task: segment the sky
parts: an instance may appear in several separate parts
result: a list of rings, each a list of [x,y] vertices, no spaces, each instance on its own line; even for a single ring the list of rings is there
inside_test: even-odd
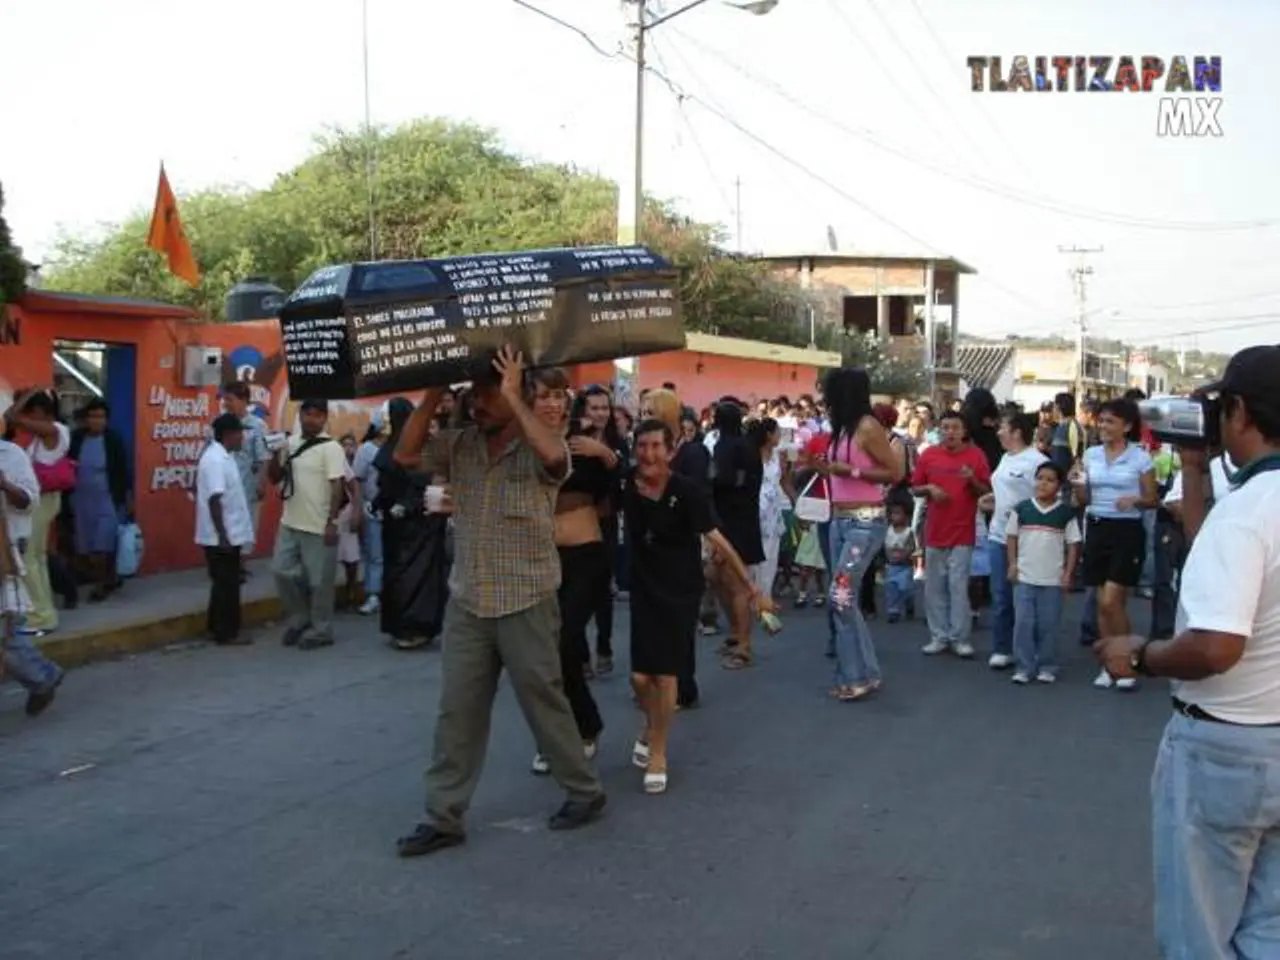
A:
[[[1265,0],[1208,4],[1174,0],[1039,2],[1020,0],[782,0],[763,17],[712,0],[649,33],[652,73],[646,83],[644,180],[648,193],[676,200],[687,214],[725,225],[728,246],[751,252],[822,252],[831,227],[842,251],[954,256],[979,271],[960,285],[960,328],[973,335],[1070,333],[1076,308],[1065,246],[1097,248],[1088,282],[1089,330],[1144,344],[1220,350],[1280,340],[1280,279],[1269,278],[1280,255],[1280,129],[1274,121],[1271,37],[1280,35],[1280,4]],[[61,234],[88,235],[151,205],[161,159],[178,194],[223,183],[262,187],[306,156],[318,131],[364,123],[361,0],[222,0],[217,4],[145,0],[0,0],[0,132],[17,149],[0,149],[7,220],[30,259],[41,262]],[[492,127],[515,152],[630,180],[636,68],[618,54],[628,19],[620,0],[528,0],[593,40],[508,0],[368,0],[369,104],[376,125],[438,115]],[[1221,137],[1158,138],[1155,127],[1160,93],[973,93],[966,57],[1036,55],[1222,56]],[[682,4],[649,0],[656,13]]]

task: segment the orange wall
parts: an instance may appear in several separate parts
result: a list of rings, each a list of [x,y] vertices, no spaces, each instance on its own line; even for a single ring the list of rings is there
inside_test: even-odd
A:
[[[763,399],[786,395],[793,399],[801,394],[812,394],[823,369],[812,365],[781,363],[772,361],[736,358],[682,351],[676,351],[641,357],[637,361],[637,382],[641,389],[655,389],[665,382],[675,383],[682,403],[700,410],[729,394],[751,404]]]

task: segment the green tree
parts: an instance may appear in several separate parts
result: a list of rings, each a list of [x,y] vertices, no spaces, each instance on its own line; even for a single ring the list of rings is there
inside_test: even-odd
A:
[[[20,249],[13,244],[9,229],[3,217],[4,198],[2,186],[0,188],[0,305],[17,299],[25,290],[28,267],[22,256]]]
[[[240,278],[263,274],[288,290],[325,263],[369,259],[367,163],[371,149],[376,160],[377,255],[385,259],[431,257],[529,248],[609,243],[615,236],[616,187],[613,182],[567,165],[529,162],[506,150],[492,130],[442,120],[422,120],[368,134],[338,131],[318,139],[315,153],[261,191],[207,190],[180,198],[180,213],[202,271],[202,285],[194,290],[168,274],[161,258],[144,245],[150,211],[141,211],[97,239],[62,238],[48,282],[52,288],[96,294],[151,298],[190,305],[212,318],[221,318],[226,294]],[[794,322],[795,291],[770,280],[760,265],[724,254],[720,229],[682,217],[671,204],[651,199],[646,204],[642,233],[647,243],[679,267],[688,328],[789,343],[807,343]]]

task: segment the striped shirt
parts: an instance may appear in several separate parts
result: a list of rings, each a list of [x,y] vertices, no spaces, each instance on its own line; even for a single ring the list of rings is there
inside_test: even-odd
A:
[[[1031,586],[1059,586],[1065,567],[1065,551],[1067,546],[1081,543],[1081,535],[1074,507],[1059,501],[1046,508],[1032,498],[1018,504],[1011,513],[1006,532],[1008,538],[1017,538],[1017,579],[1019,583]]]

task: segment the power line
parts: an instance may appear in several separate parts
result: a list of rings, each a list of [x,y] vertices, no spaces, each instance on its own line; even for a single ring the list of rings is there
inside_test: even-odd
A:
[[[676,105],[679,115],[709,178],[720,196],[726,213],[735,212],[735,206],[730,203],[726,188],[720,181],[714,166],[710,161],[709,157],[685,108],[683,96],[676,96]],[[651,36],[648,40],[650,50],[663,73],[668,73],[665,60]]]
[[[800,111],[891,156],[945,178],[1012,202],[1042,209],[1079,220],[1101,222],[1139,229],[1197,232],[1224,232],[1265,229],[1280,225],[1280,220],[1275,218],[1240,221],[1178,221],[1120,215],[1097,209],[1066,203],[1016,190],[979,176],[949,169],[880,139],[870,129],[853,126],[820,110],[772,80],[762,77],[718,50],[672,27],[670,32],[678,34],[682,39],[751,82],[769,91]]]
[[[730,114],[683,90],[664,73],[650,66],[645,68],[674,95],[700,107],[770,154],[792,167],[876,220],[886,225],[939,258],[950,258],[948,254],[883,214],[859,198],[774,145],[766,139],[743,125]],[[1028,297],[987,275],[983,275],[985,281],[1008,296],[1032,306],[1039,310],[1044,309]],[[550,19],[588,41],[593,49],[610,59],[626,54],[607,54],[581,29],[558,18],[547,15]],[[520,5],[537,10],[524,0],[512,0]],[[676,33],[675,29],[668,27],[669,32]]]
[[[1033,186],[1038,186],[1039,180],[1032,168],[1028,167],[1020,151],[1005,134],[1003,128],[999,126],[986,108],[984,98],[970,98],[970,102],[976,106],[977,112],[981,115],[995,135],[1001,140],[1007,156],[1014,159],[1025,179]],[[958,65],[961,61],[953,55],[925,14],[918,0],[910,0],[915,13],[927,32],[945,64],[949,67],[954,64]]]
[[[622,52],[617,50],[610,52],[598,44],[593,37],[584,30],[573,24],[525,0],[511,0],[515,4],[540,16],[555,24],[576,34],[590,46],[597,54],[610,59],[617,59],[623,57]]]
[[[975,143],[970,131],[960,124],[952,107],[933,85],[925,71],[920,68],[908,46],[902,42],[892,25],[875,0],[866,0],[867,5],[888,33],[890,38],[902,54],[913,71],[917,75],[936,102],[942,107],[942,111],[952,125],[959,131],[962,138],[980,160],[991,162],[980,142]]]

